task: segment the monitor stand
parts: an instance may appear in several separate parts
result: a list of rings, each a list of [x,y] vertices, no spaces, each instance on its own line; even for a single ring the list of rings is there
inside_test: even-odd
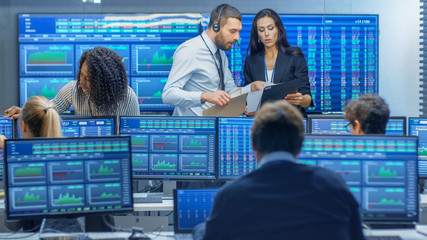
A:
[[[173,190],[176,189],[176,185],[177,185],[176,181],[164,180],[163,183],[163,191],[164,197],[168,198],[169,197],[173,198]]]

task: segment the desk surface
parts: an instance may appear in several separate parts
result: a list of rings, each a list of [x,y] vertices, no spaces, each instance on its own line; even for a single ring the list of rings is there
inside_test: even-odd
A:
[[[134,203],[134,211],[173,211],[173,200],[163,200],[162,203]],[[1,199],[0,202],[0,210],[4,210],[5,208],[4,199]]]
[[[407,240],[423,240],[427,239],[427,236],[418,233],[413,229],[396,229],[392,230],[364,230],[366,236],[388,236],[399,235],[402,239]],[[110,232],[106,233],[87,233],[85,234],[93,239],[127,239],[130,235],[130,233],[124,232]],[[6,233],[0,233],[0,239],[17,239],[17,238],[25,240],[35,240],[39,238],[39,234],[37,233],[33,234],[29,233],[18,233],[14,234]],[[174,233],[169,231],[165,232],[153,233],[147,234],[151,239],[162,240],[169,240],[174,239]],[[45,237],[64,236],[64,234],[52,233],[46,233],[41,235],[41,237]],[[417,226],[417,230],[419,230],[427,232],[427,226],[426,225],[422,226]],[[70,236],[79,234],[77,233],[73,234],[70,234]]]

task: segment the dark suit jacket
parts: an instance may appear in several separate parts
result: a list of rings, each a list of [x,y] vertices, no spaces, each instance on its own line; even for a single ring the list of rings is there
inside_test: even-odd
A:
[[[225,240],[252,240],[266,239],[273,240],[277,239],[286,240],[364,240],[358,208],[358,204],[342,179],[336,174],[326,169],[288,161],[273,161],[223,187],[216,196],[210,217],[206,223],[206,229],[204,240],[218,239]]]
[[[297,79],[301,81],[298,91],[304,95],[309,94],[311,97],[310,84],[308,78],[308,67],[304,55],[299,47],[288,47],[285,52],[279,51],[277,56],[273,79],[273,83],[281,83]],[[244,66],[243,75],[244,73],[245,86],[257,80],[266,81],[265,76],[265,64],[264,60],[266,52],[262,51],[252,55],[246,56]],[[306,116],[305,109],[298,106],[302,113]],[[312,100],[311,106],[313,106],[313,102]]]

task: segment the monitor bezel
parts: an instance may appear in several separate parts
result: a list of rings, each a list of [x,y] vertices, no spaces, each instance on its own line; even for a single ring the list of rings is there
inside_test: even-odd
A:
[[[36,215],[10,216],[10,211],[8,207],[10,203],[8,195],[9,187],[8,185],[9,181],[7,175],[8,168],[6,163],[4,169],[6,173],[3,177],[4,181],[4,190],[6,195],[5,200],[6,219],[11,220],[26,220],[30,219],[51,218],[63,218],[65,217],[70,218],[84,216],[95,216],[111,214],[120,213],[130,213],[134,211],[134,203],[132,195],[133,184],[131,170],[132,165],[131,150],[133,150],[129,147],[129,167],[130,167],[129,171],[130,175],[129,188],[131,191],[131,198],[130,196],[131,204],[132,208],[120,209],[111,209],[103,211],[95,211],[97,212],[89,211],[76,213],[76,212],[71,213],[61,212],[54,214],[43,214],[43,213]],[[131,147],[130,137],[128,136],[102,136],[100,137],[87,137],[65,138],[32,138],[10,139],[5,141],[4,155],[6,160],[7,152],[7,143],[11,141],[17,142],[32,141],[39,141],[41,142],[47,140],[65,140],[92,139],[111,138],[127,140]]]
[[[147,116],[142,115],[140,116],[119,116],[117,123],[118,125],[118,135],[125,136],[131,136],[129,135],[121,135],[121,127],[122,119],[126,118],[129,119],[144,119],[142,118],[150,119],[154,119],[159,118],[172,120],[173,119],[214,119],[215,123],[215,130],[214,137],[215,135],[214,152],[215,156],[214,157],[214,169],[215,173],[211,176],[179,175],[156,175],[158,176],[150,175],[133,175],[132,173],[132,178],[136,180],[162,180],[166,181],[171,180],[177,181],[188,180],[198,181],[203,180],[201,181],[208,180],[217,180],[218,164],[218,143],[217,145],[218,137],[218,117],[192,116],[151,116],[153,115]]]

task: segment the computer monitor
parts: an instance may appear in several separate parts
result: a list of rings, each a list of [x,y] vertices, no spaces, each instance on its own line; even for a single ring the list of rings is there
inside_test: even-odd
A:
[[[60,89],[69,82],[77,77],[81,55],[87,50],[99,46],[110,48],[121,56],[129,79],[129,84],[135,92],[138,98],[141,111],[158,112],[172,112],[174,106],[163,104],[161,94],[172,65],[172,57],[177,47],[183,42],[200,34],[201,13],[185,13],[163,14],[159,13],[147,14],[106,14],[94,13],[78,14],[50,13],[48,14],[18,14],[19,30],[19,57],[20,105],[22,106],[28,98],[34,95],[42,95],[50,99],[54,98]]]
[[[220,117],[218,120],[218,178],[223,180],[236,178],[246,174],[258,168],[254,151],[253,153],[251,135],[254,118],[232,118]]]
[[[308,118],[308,123],[309,127],[308,131],[309,133],[314,135],[321,134],[328,134],[347,135],[351,135],[350,128],[348,125],[348,121],[344,119],[343,115],[309,115]]]
[[[309,133],[314,135],[321,134],[351,135],[350,127],[347,120],[345,120],[343,115],[309,115]],[[406,135],[406,117],[390,116],[386,126],[386,131],[385,135],[390,135],[401,136]]]
[[[296,162],[320,166],[331,170],[341,176],[360,205],[361,216],[365,222],[386,222],[390,223],[405,222],[414,222],[418,220],[418,215],[417,162],[417,137],[409,136],[348,136],[306,135],[302,150]]]
[[[410,117],[409,119],[408,130],[408,135],[414,136],[418,136],[418,170],[419,178],[423,179],[427,179],[427,118],[420,118]]]
[[[216,179],[215,165],[216,155],[216,117],[142,117],[120,117],[120,122],[119,135],[130,135],[132,139],[132,172],[134,178],[155,179],[173,179],[180,180],[187,179],[191,180],[202,179]]]
[[[386,135],[392,135],[401,136],[406,135],[406,117],[402,116],[390,116],[386,128]]]
[[[14,121],[11,121],[13,120],[6,118],[2,118],[4,117],[0,116],[0,135],[4,135],[7,139],[15,137],[14,136],[13,131],[14,133]],[[3,164],[3,160],[4,150],[2,149],[0,149],[0,180],[3,179],[3,169],[4,165]]]
[[[6,212],[8,219],[28,219],[50,217],[62,217],[125,212],[133,211],[130,138],[125,136],[113,136],[109,137],[55,138],[12,139],[5,142],[5,176]]]
[[[207,220],[210,215],[214,200],[215,197],[218,192],[218,189],[174,189],[174,219],[175,217],[174,232],[177,233],[191,233],[194,227],[198,224],[203,222]]]
[[[96,136],[110,136],[115,135],[115,117],[70,117],[65,116],[61,117],[62,121],[62,133],[64,137],[75,137]]]

